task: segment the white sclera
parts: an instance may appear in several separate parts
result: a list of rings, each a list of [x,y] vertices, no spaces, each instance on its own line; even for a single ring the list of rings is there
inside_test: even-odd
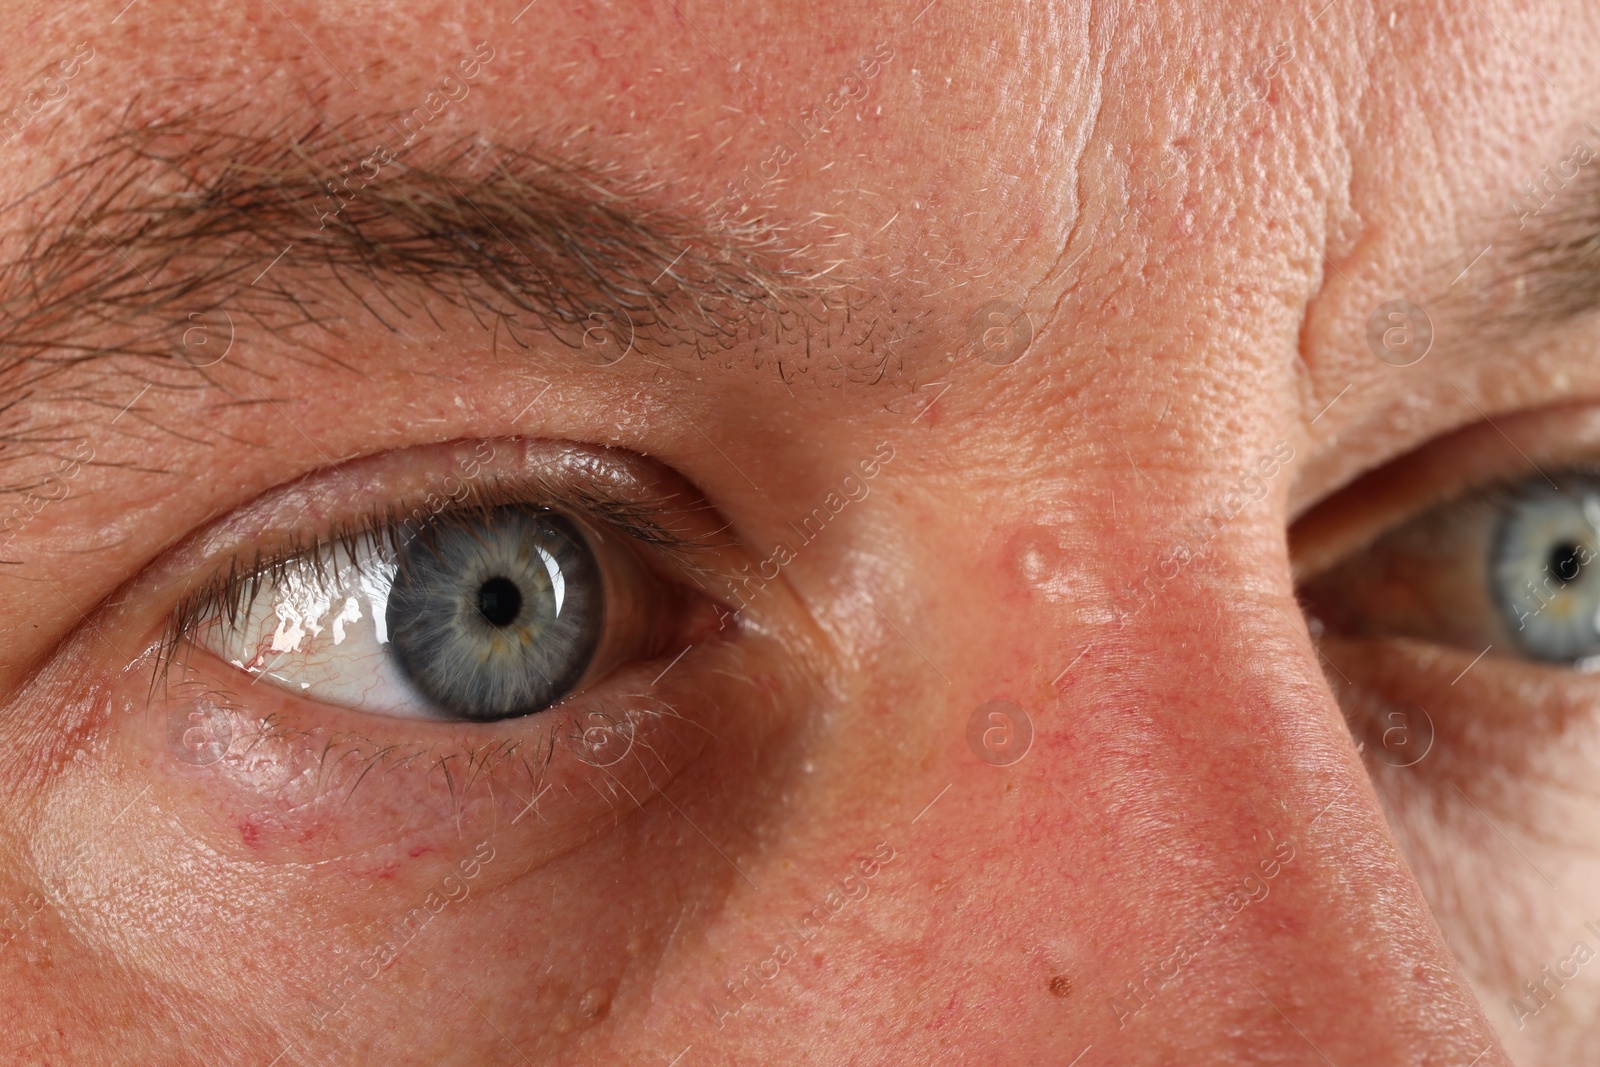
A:
[[[396,570],[395,561],[373,544],[361,544],[352,554],[345,546],[324,548],[317,556],[290,562],[275,575],[262,575],[254,600],[241,608],[236,625],[219,618],[203,627],[197,641],[206,649],[254,677],[249,684],[269,683],[311,700],[374,714],[416,718],[439,717],[399,671],[388,650],[387,613],[389,593]]]

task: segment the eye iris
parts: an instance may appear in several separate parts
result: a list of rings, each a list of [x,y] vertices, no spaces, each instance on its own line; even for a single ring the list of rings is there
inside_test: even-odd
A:
[[[1492,553],[1491,580],[1507,626],[1528,656],[1549,661],[1574,661],[1600,655],[1600,585],[1590,573],[1600,544],[1600,494],[1589,488],[1555,490],[1541,487],[1522,493],[1506,506]]]
[[[531,714],[559,700],[582,678],[599,645],[604,601],[598,564],[582,535],[568,519],[548,510],[508,506],[485,512],[442,516],[400,549],[386,613],[390,652],[403,676],[446,717],[486,721]]]

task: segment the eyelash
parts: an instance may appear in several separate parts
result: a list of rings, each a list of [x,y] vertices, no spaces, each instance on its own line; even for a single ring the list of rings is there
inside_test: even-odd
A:
[[[1546,477],[1552,477],[1563,492],[1584,485],[1600,486],[1600,461],[1585,459],[1553,468],[1541,469],[1523,476],[1496,478],[1484,484],[1468,487],[1462,492],[1434,503],[1392,524],[1373,539],[1373,543],[1410,522],[1424,518],[1443,508],[1462,508],[1464,518],[1469,508],[1472,515],[1485,515],[1492,518],[1507,508],[1526,500],[1529,485],[1547,485]]]
[[[292,533],[284,546],[266,554],[258,552],[248,567],[241,567],[238,554],[176,603],[154,649],[152,693],[167,680],[173,667],[186,663],[203,628],[218,621],[236,627],[242,612],[247,614],[263,587],[284,579],[290,569],[310,562],[321,571],[330,557],[336,572],[341,557],[353,566],[363,549],[399,549],[425,530],[428,524],[442,515],[488,511],[501,506],[546,507],[582,517],[664,555],[699,586],[705,570],[695,557],[699,551],[715,547],[698,538],[685,536],[663,525],[650,505],[613,496],[596,487],[582,487],[536,476],[515,478],[491,477],[469,484],[460,498],[423,491],[421,501],[444,500],[421,507],[415,499],[371,512],[359,519],[337,521],[323,534]]]
[[[1494,476],[1486,480],[1467,484],[1379,524],[1358,542],[1348,545],[1334,557],[1328,558],[1316,569],[1300,573],[1296,580],[1303,584],[1309,584],[1390,535],[1447,508],[1470,509],[1470,514],[1493,516],[1503,509],[1524,499],[1525,487],[1531,482],[1544,483],[1544,476],[1553,477],[1565,489],[1576,483],[1588,483],[1600,488],[1600,457],[1583,457],[1555,466],[1541,466],[1522,474]],[[1342,494],[1333,499],[1343,499]]]

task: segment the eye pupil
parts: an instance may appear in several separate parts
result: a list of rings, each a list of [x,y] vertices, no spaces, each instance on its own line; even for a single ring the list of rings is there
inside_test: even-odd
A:
[[[1565,582],[1571,582],[1577,578],[1581,568],[1580,555],[1581,547],[1571,542],[1564,542],[1557,545],[1551,550],[1548,561],[1550,571]]]
[[[480,586],[477,593],[477,605],[479,613],[491,626],[502,628],[513,622],[521,611],[523,600],[522,595],[516,584],[507,578],[497,576],[489,579]]]

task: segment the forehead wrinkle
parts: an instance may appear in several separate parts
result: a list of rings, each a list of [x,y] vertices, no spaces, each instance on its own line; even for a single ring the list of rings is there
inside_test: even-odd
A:
[[[537,144],[514,149],[476,141],[377,155],[383,136],[373,121],[293,116],[252,123],[244,109],[135,120],[137,101],[114,132],[90,146],[84,157],[7,207],[29,219],[5,237],[13,253],[0,261],[0,392],[36,399],[40,383],[69,369],[115,357],[143,357],[150,379],[160,382],[191,314],[225,308],[283,336],[304,325],[328,328],[342,319],[329,294],[348,295],[386,329],[442,299],[525,348],[536,331],[574,348],[595,323],[632,324],[642,343],[664,350],[687,346],[699,358],[787,329],[822,333],[846,288],[804,258],[817,247],[790,248],[782,223],[737,215],[713,225],[656,206],[663,187]]]

